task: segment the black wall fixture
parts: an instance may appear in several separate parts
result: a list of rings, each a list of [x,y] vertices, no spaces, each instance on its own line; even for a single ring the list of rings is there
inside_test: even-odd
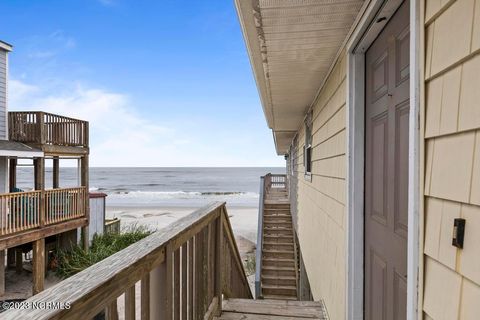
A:
[[[456,218],[455,220],[454,218],[454,224],[452,241],[452,245],[458,248],[462,249],[463,247],[464,242],[465,224],[466,223],[465,219],[460,218]]]

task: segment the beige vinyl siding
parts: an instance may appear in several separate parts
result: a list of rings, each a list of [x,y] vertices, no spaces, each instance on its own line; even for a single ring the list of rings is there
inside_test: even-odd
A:
[[[480,115],[480,0],[427,0],[425,8],[425,133],[425,202],[424,277],[423,308],[425,319],[460,319],[464,320],[478,319],[480,312]],[[458,249],[452,246],[453,219],[460,217],[466,219],[464,250]]]
[[[331,319],[345,319],[345,241],[346,235],[345,218],[346,186],[345,182],[346,170],[345,150],[346,152],[345,117],[346,89],[345,53],[342,53],[342,59],[337,63],[319,95],[313,110],[312,135],[312,173],[311,182],[304,178],[305,169],[303,155],[303,149],[305,141],[305,125],[298,131],[294,155],[295,171],[296,178],[291,179],[292,183],[296,183],[297,194],[291,198],[296,200],[296,221],[298,237],[305,265],[313,296],[315,300],[324,299]]]
[[[7,78],[7,52],[1,49],[0,50],[0,139],[7,139],[6,126],[6,112]]]

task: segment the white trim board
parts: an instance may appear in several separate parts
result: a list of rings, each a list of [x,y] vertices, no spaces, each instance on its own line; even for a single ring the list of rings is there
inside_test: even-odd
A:
[[[365,52],[382,30],[403,1],[399,0],[372,0],[347,44],[347,153],[347,224],[346,241],[347,245],[346,270],[346,320],[363,320],[364,316],[364,149],[365,73]],[[419,202],[419,166],[420,162],[419,143],[419,91],[420,75],[418,71],[419,61],[419,5],[413,0],[405,0],[410,2],[410,78],[409,153],[409,187],[408,210],[408,244],[407,261],[408,269],[407,292],[407,320],[417,319],[419,246],[419,226],[418,222]],[[380,17],[386,17],[379,22],[376,22]]]
[[[25,151],[5,150],[1,150],[0,148],[0,157],[12,157],[25,158],[44,157],[44,153],[41,151]]]

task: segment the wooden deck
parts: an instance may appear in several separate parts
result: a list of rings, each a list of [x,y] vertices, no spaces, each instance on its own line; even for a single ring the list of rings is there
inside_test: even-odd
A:
[[[294,241],[294,237],[286,179],[281,182],[280,176],[271,176],[267,179],[264,194],[262,231],[261,282],[261,296],[265,299],[280,299],[297,300],[297,277],[298,267],[296,259],[296,250]]]
[[[259,300],[237,299],[224,300],[221,317],[216,318],[220,320],[283,320],[306,319],[316,319],[323,320],[328,318],[323,302],[305,301],[273,300]]]

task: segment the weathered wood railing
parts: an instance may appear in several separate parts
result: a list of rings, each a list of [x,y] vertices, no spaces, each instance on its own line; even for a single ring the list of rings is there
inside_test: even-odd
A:
[[[252,298],[251,293],[231,227],[224,203],[213,203],[187,216],[83,271],[36,295],[26,301],[30,305],[41,305],[47,303],[61,303],[68,304],[69,308],[61,308],[10,310],[2,314],[2,319],[91,319],[105,309],[106,319],[117,319],[117,298],[125,293],[125,319],[135,319],[136,303],[135,283],[140,282],[140,299],[139,312],[142,319],[210,319],[220,314],[223,297],[240,298]]]
[[[87,192],[85,187],[80,187],[76,188],[66,188],[45,190],[45,224],[51,224],[69,220],[81,217],[85,215],[85,200],[87,196]]]
[[[85,187],[77,187],[79,188],[54,189],[42,191],[16,192],[14,193],[0,194],[0,237],[33,229],[43,226],[82,217],[86,215],[85,207],[87,192]]]
[[[30,192],[20,192],[16,193],[0,194],[0,235],[7,235],[35,228],[40,225],[40,216],[42,195],[41,191],[32,191]]]
[[[264,202],[264,198],[266,191],[266,185],[265,183],[266,177],[261,176],[260,179],[259,207],[258,219],[257,234],[256,259],[255,264],[256,268],[255,273],[255,298],[258,299],[262,296],[261,290],[261,281],[262,259],[263,237],[263,220]]]
[[[265,177],[266,188],[270,189],[273,188],[286,188],[287,186],[287,179],[286,175],[282,174],[274,174],[268,173]]]
[[[9,112],[8,116],[9,128],[9,139],[15,141],[30,143],[82,147],[88,147],[88,122],[58,115],[42,112]]]

